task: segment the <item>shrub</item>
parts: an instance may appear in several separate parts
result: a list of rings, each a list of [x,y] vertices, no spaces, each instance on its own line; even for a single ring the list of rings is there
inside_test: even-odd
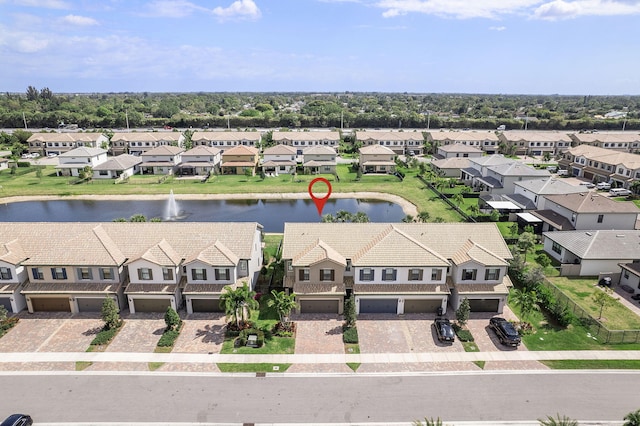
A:
[[[240,346],[246,346],[247,341],[249,335],[257,335],[257,347],[262,347],[264,344],[264,331],[257,329],[253,328],[249,328],[241,331],[239,334],[238,338]]]
[[[473,336],[469,330],[463,329],[457,324],[453,324],[454,331],[455,331],[460,341],[465,342],[473,342],[474,340]]]
[[[358,337],[357,328],[353,327],[344,327],[343,330],[343,341],[344,343],[357,344],[359,340],[358,341]]]
[[[169,306],[166,311],[164,316],[164,320],[166,325],[166,331],[172,331],[178,329],[182,321],[177,313],[173,308]]]
[[[4,320],[5,321],[0,321],[0,335],[5,334],[3,333],[7,331],[16,325],[19,320],[17,317],[12,317]]]
[[[551,306],[550,313],[553,317],[559,326],[566,327],[574,321],[575,317],[573,313],[568,309],[567,305],[564,305],[558,302],[556,302]]]
[[[91,343],[92,346],[105,345],[109,343],[115,336],[118,331],[118,328],[114,328],[110,329],[104,329],[98,333]]]
[[[111,297],[107,297],[104,301],[102,306],[101,313],[101,317],[105,324],[105,329],[117,329],[122,325],[122,321],[119,314],[118,308],[115,302]]]
[[[4,306],[0,305],[0,323],[4,322],[7,319],[8,313],[7,309]]]
[[[536,256],[535,260],[541,267],[545,268],[551,265],[551,261],[549,257],[546,253],[541,253],[537,256]]]
[[[172,347],[174,344],[179,335],[180,334],[178,330],[168,330],[163,333],[157,344],[158,347]]]

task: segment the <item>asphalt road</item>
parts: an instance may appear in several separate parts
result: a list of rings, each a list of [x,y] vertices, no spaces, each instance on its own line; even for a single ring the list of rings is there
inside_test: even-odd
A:
[[[278,423],[411,422],[419,418],[438,416],[447,422],[464,421],[520,421],[533,420],[558,413],[580,420],[621,421],[626,414],[639,408],[640,371],[611,372],[576,371],[572,372],[540,372],[534,373],[512,372],[451,374],[344,376],[269,376],[260,378],[246,375],[163,375],[155,373],[140,376],[136,373],[123,375],[74,373],[61,375],[1,373],[3,394],[0,400],[0,415],[23,411],[32,415],[36,423],[135,422]]]

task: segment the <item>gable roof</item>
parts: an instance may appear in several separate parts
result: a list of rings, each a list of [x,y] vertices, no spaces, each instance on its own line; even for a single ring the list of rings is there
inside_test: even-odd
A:
[[[327,146],[321,145],[317,145],[319,146],[314,146],[306,148],[303,151],[303,155],[336,155],[336,151],[334,148]]]
[[[253,147],[241,145],[238,145],[224,151],[222,156],[245,156],[249,155],[254,156],[259,153],[258,149]]]
[[[455,264],[459,265],[470,261],[474,261],[480,264],[491,266],[505,266],[509,264],[502,258],[469,239],[460,249],[458,252],[453,255],[451,259]]]
[[[487,168],[503,176],[542,176],[546,177],[550,176],[550,172],[546,170],[540,170],[519,162],[514,162],[510,163],[489,166]]]
[[[346,265],[346,260],[343,256],[320,239],[318,239],[302,251],[296,257],[292,259],[292,263],[295,267],[300,265],[304,266],[308,265],[311,266],[326,260],[330,260],[341,265]]]
[[[543,195],[563,194],[574,193],[585,193],[590,191],[583,186],[572,185],[566,182],[561,179],[557,179],[553,177],[550,177],[546,179],[537,179],[515,182],[515,185],[523,188],[536,194]]]
[[[192,136],[192,141],[238,141],[247,140],[258,141],[262,138],[260,132],[254,131],[247,132],[241,131],[213,131],[209,132],[195,132]]]
[[[412,132],[390,131],[356,131],[356,139],[359,140],[368,140],[366,139],[389,141],[405,141],[409,140],[414,141],[424,141],[424,137],[422,132]]]
[[[473,146],[460,143],[456,143],[452,144],[440,146],[437,149],[446,152],[451,152],[472,153],[483,153],[482,150]]]
[[[294,155],[297,153],[297,149],[287,145],[282,144],[278,144],[278,145],[273,146],[264,150],[263,153],[265,155]]]
[[[566,133],[550,131],[545,132],[543,131],[519,131],[511,130],[502,132],[503,137],[508,141],[518,142],[516,141],[557,142],[571,142],[572,140],[570,136]]]
[[[207,247],[198,253],[192,258],[186,260],[187,263],[197,260],[212,266],[233,266],[237,265],[239,261],[239,257],[234,253],[231,250],[218,240],[212,245]]]
[[[78,147],[63,153],[59,154],[59,157],[94,157],[106,153],[107,151],[101,148],[86,147]]]
[[[463,169],[469,167],[470,161],[469,163],[469,158],[463,157],[453,157],[451,158],[442,159],[436,160],[432,160],[431,163],[434,166],[440,169]]]
[[[141,154],[142,157],[161,156],[165,156],[169,155],[173,156],[184,152],[184,149],[182,148],[170,145],[162,145],[164,146],[159,146],[149,150]]]
[[[551,240],[556,242],[570,252],[583,259],[617,259],[621,260],[628,259],[640,259],[640,231],[630,230],[600,230],[596,231],[566,231],[544,232],[543,235]]]
[[[498,165],[515,163],[516,161],[505,157],[501,154],[492,154],[492,155],[477,157],[469,158],[469,161],[476,164],[480,166],[493,166]]]
[[[633,202],[617,201],[605,196],[592,192],[587,193],[550,195],[546,196],[547,200],[551,201],[574,212],[581,213],[640,213],[640,209]]]
[[[152,246],[145,252],[141,255],[139,259],[135,259],[127,263],[129,263],[141,259],[151,262],[157,265],[166,266],[176,266],[180,264],[182,260],[180,256],[168,243],[164,238],[160,242]]]
[[[375,145],[370,145],[359,148],[359,153],[366,155],[395,155],[395,152],[389,148],[385,146],[377,144],[373,144]]]
[[[118,142],[122,141],[127,142],[151,142],[170,141],[177,142],[184,136],[179,132],[115,132],[111,138],[111,142]]]
[[[339,132],[335,131],[274,131],[272,134],[272,140],[275,141],[290,140],[307,141],[311,141],[330,140],[337,141],[341,138]]]
[[[441,141],[447,140],[456,141],[485,141],[485,140],[498,142],[498,138],[494,132],[490,131],[485,132],[471,131],[433,131],[428,133],[432,140]]]
[[[67,132],[61,133],[56,132],[52,133],[33,133],[26,142],[76,142],[80,141],[85,142],[96,142],[100,139],[107,139],[106,136],[101,133]]]
[[[0,245],[0,260],[1,260],[10,264],[16,265],[26,259],[27,257],[21,245],[17,239],[15,240],[9,241]]]
[[[215,147],[211,147],[204,145],[198,145],[182,153],[182,157],[189,156],[204,156],[215,155],[220,154],[221,150]]]
[[[113,170],[120,171],[129,169],[142,162],[142,158],[128,154],[122,154],[115,157],[110,158],[106,161],[92,168],[94,171],[107,170]]]

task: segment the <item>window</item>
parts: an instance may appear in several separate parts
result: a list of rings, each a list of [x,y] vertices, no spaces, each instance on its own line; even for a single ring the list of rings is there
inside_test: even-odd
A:
[[[462,272],[462,280],[475,280],[477,271],[476,269],[463,269]]]
[[[500,269],[498,268],[488,268],[485,272],[485,280],[498,280],[500,275]]]
[[[87,267],[82,267],[77,269],[77,271],[78,279],[83,280],[90,280],[93,278],[91,269]]]
[[[44,280],[44,276],[42,268],[32,268],[32,276],[34,280]]]
[[[345,270],[347,271],[351,271],[352,266],[352,262],[351,259],[346,259],[346,266]]]
[[[561,254],[562,250],[561,245],[554,241],[552,245],[552,250],[557,253],[560,254]]]
[[[202,281],[207,279],[207,273],[206,269],[202,268],[195,268],[191,270],[192,274],[192,278],[193,280]]]
[[[163,268],[163,280],[168,281],[174,280],[173,279],[173,270],[170,268]]]
[[[625,279],[629,279],[629,271],[625,270],[624,273],[624,277]]]
[[[363,281],[373,281],[374,279],[374,270],[370,268],[363,268],[360,272],[360,280]]]
[[[603,216],[603,214],[599,214],[597,219],[597,223],[603,223],[604,214]]]
[[[384,270],[383,268],[382,279],[384,281],[394,281],[396,278],[396,269],[390,268],[385,268]]]
[[[106,280],[112,280],[114,279],[113,270],[112,268],[101,268],[100,271],[100,275],[101,279]]]
[[[410,269],[409,272],[408,277],[409,281],[418,281],[422,280],[423,276],[423,270],[421,269]]]
[[[6,267],[2,267],[1,269],[0,267],[0,279],[4,280],[8,280],[12,279],[12,276],[11,269],[10,269]]]
[[[431,276],[431,280],[436,281],[438,281],[442,279],[442,269],[432,269]]]
[[[143,280],[152,280],[153,278],[152,270],[149,268],[139,268],[138,271],[138,279]]]
[[[216,269],[215,270],[215,279],[218,280],[230,280],[230,270],[227,268],[218,268]]]
[[[247,264],[247,260],[240,260],[239,263],[239,267],[240,271],[247,271],[248,266]]]
[[[66,268],[62,268],[58,267],[59,268],[51,268],[51,272],[53,280],[63,280],[67,279]]]
[[[334,281],[335,276],[334,271],[333,269],[321,269],[320,272],[320,280],[323,281]]]
[[[304,268],[299,270],[299,281],[309,281],[310,279],[310,273],[308,268]]]

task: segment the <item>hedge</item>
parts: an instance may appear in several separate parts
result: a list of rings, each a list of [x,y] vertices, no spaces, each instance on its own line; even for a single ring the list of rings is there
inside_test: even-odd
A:
[[[172,347],[180,334],[181,333],[177,330],[168,330],[170,331],[165,331],[162,335],[157,344],[158,347]]]
[[[119,328],[115,328],[113,329],[103,330],[98,333],[91,343],[92,346],[105,345],[109,343],[115,336],[119,330]]]
[[[250,329],[245,329],[241,331],[238,338],[240,346],[246,346],[249,335],[257,335],[257,347],[262,347],[264,344],[265,335],[264,337],[264,331],[258,329],[252,328],[248,328]]]
[[[346,343],[353,344],[357,344],[359,340],[358,341],[358,337],[357,328],[353,327],[349,327],[351,328],[344,328],[343,331],[343,342]]]

